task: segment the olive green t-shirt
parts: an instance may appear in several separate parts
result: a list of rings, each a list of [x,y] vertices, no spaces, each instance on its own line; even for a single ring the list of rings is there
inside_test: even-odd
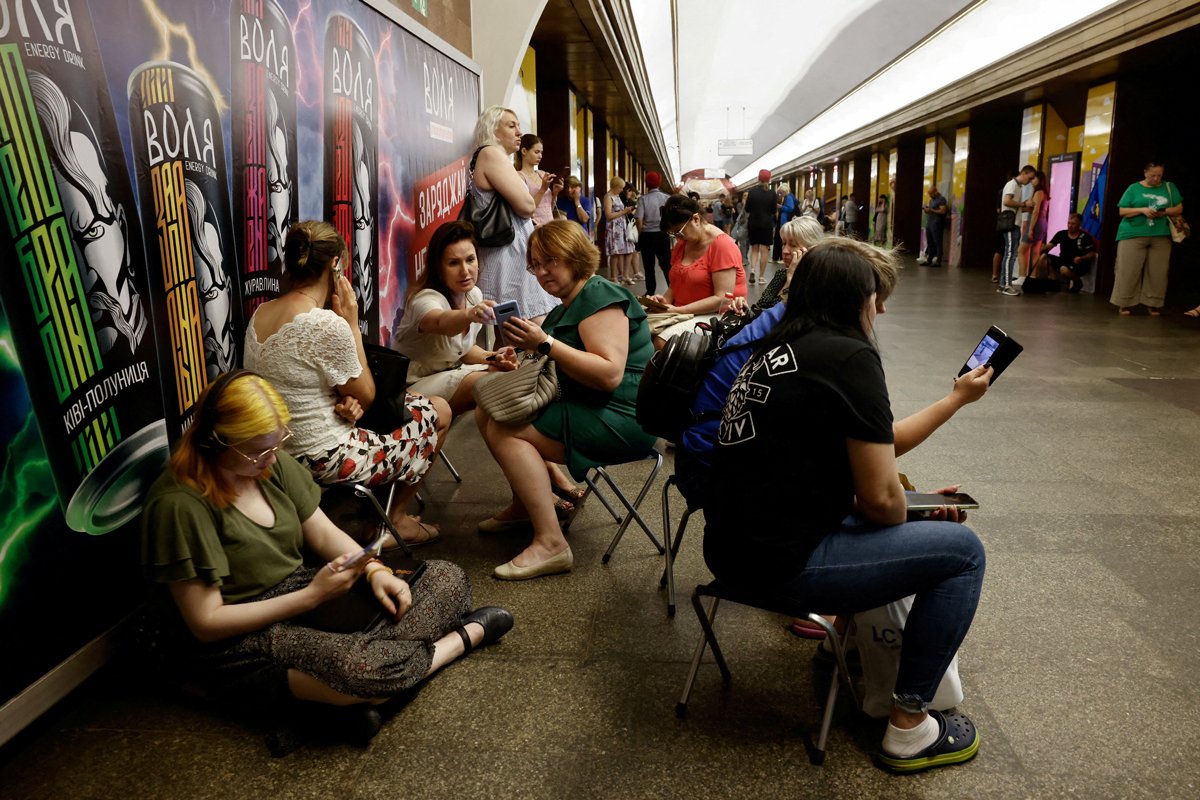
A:
[[[267,478],[259,483],[275,514],[275,526],[266,528],[252,521],[234,506],[219,509],[195,490],[177,480],[168,468],[151,487],[142,514],[142,563],[145,574],[153,581],[164,583],[197,579],[219,588],[226,604],[246,601],[277,585],[301,565],[303,537],[301,525],[318,507],[321,492],[308,469],[280,450]]]

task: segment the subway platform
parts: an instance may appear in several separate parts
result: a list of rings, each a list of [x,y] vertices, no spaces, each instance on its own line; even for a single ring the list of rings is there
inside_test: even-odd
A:
[[[641,532],[631,528],[608,565],[600,562],[615,527],[599,503],[589,500],[568,534],[577,560],[573,574],[514,584],[493,581],[489,571],[524,546],[521,537],[477,536],[474,524],[507,502],[507,484],[468,420],[455,428],[447,449],[465,478],[457,485],[439,464],[425,487],[426,520],[441,522],[445,537],[420,555],[457,560],[473,578],[476,604],[501,604],[513,610],[517,627],[501,642],[447,668],[391,719],[366,750],[318,740],[281,759],[270,758],[260,733],[184,694],[149,686],[118,660],[0,750],[0,795],[6,798],[553,798],[1136,798],[1200,797],[1200,699],[1194,669],[1200,654],[1200,416],[1200,323],[1175,308],[1162,317],[1119,317],[1113,307],[1092,295],[1000,296],[983,271],[918,268],[910,260],[877,328],[896,417],[914,412],[947,393],[957,369],[991,323],[1020,340],[1026,350],[983,400],[966,408],[899,465],[916,484],[929,489],[960,482],[982,505],[968,520],[988,546],[988,570],[978,614],[959,656],[967,712],[982,731],[980,755],[969,764],[906,777],[891,776],[872,764],[883,726],[840,704],[823,767],[809,765],[804,737],[817,724],[828,673],[813,662],[814,644],[787,635],[782,618],[728,604],[718,618],[718,631],[734,677],[725,688],[710,657],[702,667],[685,720],[673,712],[700,629],[686,599],[693,585],[710,579],[701,557],[702,515],[694,516],[676,566],[680,613],[669,619],[658,583],[662,562]],[[624,488],[641,483],[644,465],[613,469]],[[651,524],[661,524],[656,490],[644,506]],[[787,478],[780,477],[780,502],[788,502]]]

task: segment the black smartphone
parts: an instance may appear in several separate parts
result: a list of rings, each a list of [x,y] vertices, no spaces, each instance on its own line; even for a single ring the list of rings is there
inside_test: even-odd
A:
[[[959,492],[945,494],[929,493],[906,493],[906,501],[909,511],[932,511],[947,505],[961,509],[979,509],[979,503],[968,494]]]
[[[993,324],[983,336],[972,353],[959,371],[959,376],[967,373],[981,365],[990,364],[993,369],[991,384],[993,385],[1007,366],[1023,351],[1023,347],[1001,329]]]

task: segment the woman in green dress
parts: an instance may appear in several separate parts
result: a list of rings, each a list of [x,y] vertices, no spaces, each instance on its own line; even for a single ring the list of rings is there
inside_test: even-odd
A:
[[[534,539],[522,552],[493,571],[497,579],[520,580],[570,571],[574,559],[556,518],[551,487],[542,459],[567,465],[573,477],[580,481],[590,467],[626,462],[648,452],[656,439],[642,431],[635,418],[636,395],[641,374],[653,351],[645,312],[630,291],[596,275],[600,254],[579,225],[561,219],[536,228],[529,241],[528,268],[546,291],[562,301],[539,326],[519,317],[504,323],[506,340],[520,349],[548,355],[556,364],[561,398],[550,403],[533,423],[522,425],[499,424],[477,407],[475,417],[487,444],[513,488],[512,503],[493,518],[501,521],[530,520]]]

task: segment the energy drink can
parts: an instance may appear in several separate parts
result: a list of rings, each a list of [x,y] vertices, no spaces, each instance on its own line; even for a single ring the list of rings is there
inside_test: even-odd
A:
[[[332,14],[327,23],[324,53],[324,188],[325,216],[345,239],[351,255],[348,275],[359,303],[359,325],[365,339],[377,343],[379,322],[377,265],[378,261],[377,78],[374,54],[361,30],[353,20],[341,14]]]
[[[210,88],[189,67],[173,62],[146,62],[134,70],[128,81],[131,130],[148,260],[160,266],[151,275],[152,295],[159,336],[160,368],[165,377],[163,389],[168,434],[173,442],[191,424],[195,402],[208,382],[239,364],[240,358],[235,332],[242,330],[240,307],[221,122]]]
[[[283,246],[287,230],[298,217],[297,148],[294,43],[289,22],[275,0],[235,0],[231,5],[231,49],[233,205],[237,251],[240,255],[243,316],[248,320],[258,305],[279,295],[283,270]]]
[[[67,523],[73,529],[101,535],[135,518],[146,490],[161,471],[168,453],[154,340],[149,319],[149,289],[136,208],[95,35],[86,4],[63,0],[39,5],[37,14],[4,12],[0,32],[0,176],[0,196],[7,236],[0,250],[8,267],[0,272],[0,291]]]

